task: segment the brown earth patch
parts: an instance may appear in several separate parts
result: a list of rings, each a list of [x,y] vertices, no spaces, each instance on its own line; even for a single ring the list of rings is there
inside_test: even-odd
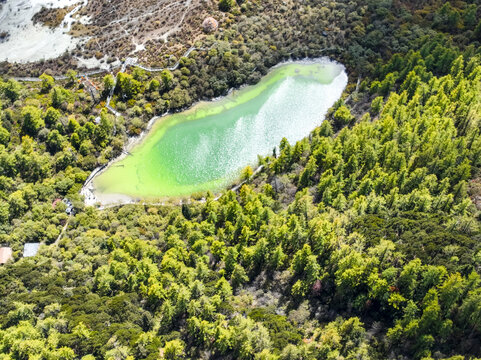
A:
[[[65,17],[68,12],[72,10],[74,6],[69,7],[59,8],[50,8],[42,7],[40,11],[35,14],[32,19],[33,23],[35,24],[39,23],[50,28],[56,28],[61,24]]]

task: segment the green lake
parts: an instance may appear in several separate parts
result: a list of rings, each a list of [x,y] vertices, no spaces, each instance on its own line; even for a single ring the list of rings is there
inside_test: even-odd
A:
[[[197,192],[209,190],[217,191],[235,181],[244,167],[248,165],[256,165],[258,155],[269,155],[284,136],[292,144],[308,135],[314,128],[320,125],[327,111],[340,97],[347,83],[347,75],[342,65],[323,59],[286,63],[273,68],[258,84],[241,88],[218,100],[199,103],[185,111],[159,118],[145,137],[130,150],[131,154],[113,163],[92,181],[97,197],[121,195],[140,199],[184,196]]]

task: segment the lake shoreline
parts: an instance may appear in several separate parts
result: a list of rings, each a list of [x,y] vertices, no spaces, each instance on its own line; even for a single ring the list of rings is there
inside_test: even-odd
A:
[[[134,197],[122,194],[112,194],[106,198],[102,199],[102,195],[96,194],[93,184],[93,180],[114,164],[122,160],[130,154],[130,150],[140,143],[144,138],[149,133],[156,121],[168,115],[170,113],[164,113],[164,114],[152,117],[147,124],[146,128],[137,136],[128,137],[121,154],[113,159],[109,160],[107,164],[100,166],[93,170],[80,190],[80,194],[84,196],[84,203],[88,206],[94,206],[100,202],[101,206],[110,205],[120,202],[123,204],[137,203]]]
[[[111,160],[106,164],[95,169],[89,176],[80,192],[85,198],[85,205],[90,206],[99,205],[103,207],[126,204],[133,204],[145,202],[154,202],[158,204],[192,197],[191,195],[167,196],[135,196],[113,192],[111,193],[103,193],[99,191],[94,184],[95,179],[109,169],[115,164],[123,160],[130,155],[130,151],[138,145],[142,143],[146,136],[150,134],[154,126],[159,126],[167,116],[174,116],[178,114],[196,110],[200,106],[204,103],[208,105],[214,104],[224,100],[235,91],[239,91],[252,86],[255,86],[261,82],[254,85],[243,85],[238,88],[230,88],[227,95],[208,100],[198,101],[187,108],[174,113],[167,112],[159,116],[155,116],[150,119],[146,127],[139,136],[129,137],[125,145],[121,155]],[[290,60],[274,65],[264,77],[268,77],[277,68],[291,64],[310,65],[323,64],[341,66],[340,72],[324,85],[331,85],[339,76],[343,74],[348,78],[343,65],[326,57],[319,58],[296,60]],[[217,194],[232,186],[223,185],[221,190],[215,191]],[[238,177],[234,180],[225,182],[230,184],[234,184],[238,181]],[[247,100],[244,101],[249,101],[249,95]],[[345,88],[345,84],[341,94]],[[309,135],[306,132],[305,136]],[[232,106],[238,106],[237,104]]]

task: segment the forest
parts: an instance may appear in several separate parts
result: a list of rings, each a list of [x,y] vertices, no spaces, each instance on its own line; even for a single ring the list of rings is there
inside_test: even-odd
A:
[[[481,1],[333,1],[309,0],[298,2],[220,0],[219,6],[229,21],[223,31],[207,36],[201,49],[180,60],[179,69],[150,74],[138,68],[118,74],[112,106],[123,115],[117,117],[107,111],[105,101],[116,80],[111,74],[97,80],[100,92],[96,98],[71,70],[66,81],[56,81],[46,72],[39,83],[20,83],[6,76],[0,80],[0,244],[13,247],[13,260],[0,267],[0,359],[60,360],[205,359],[286,360],[343,359],[481,359],[481,209],[476,200],[481,198]],[[241,173],[246,182],[238,191],[225,191],[220,198],[209,192],[182,201],[183,205],[127,205],[102,209],[85,205],[79,191],[92,170],[119,155],[129,136],[141,134],[151,116],[182,110],[196,101],[226,94],[230,88],[257,82],[272,66],[284,60],[327,55],[346,65],[351,80],[342,98],[333,106],[320,126],[296,145],[283,140],[271,155],[258,158],[264,169],[253,178],[250,166]],[[36,257],[22,257],[23,245],[28,242],[43,243]],[[62,198],[71,199],[76,214],[67,215]]]

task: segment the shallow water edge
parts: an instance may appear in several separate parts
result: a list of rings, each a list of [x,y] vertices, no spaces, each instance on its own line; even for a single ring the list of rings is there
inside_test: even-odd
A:
[[[238,179],[239,170],[247,165],[254,165],[258,155],[268,155],[284,136],[293,143],[307,136],[313,129],[321,124],[328,109],[341,95],[347,83],[347,75],[343,66],[326,58],[298,61],[291,61],[275,65],[258,84],[230,91],[228,95],[211,101],[201,101],[183,112],[152,118],[147,129],[138,137],[129,139],[125,150],[133,155],[128,157],[124,154],[101,169],[96,169],[82,190],[87,205],[137,202],[143,200],[148,200],[185,197],[195,192],[210,190],[219,192]]]

